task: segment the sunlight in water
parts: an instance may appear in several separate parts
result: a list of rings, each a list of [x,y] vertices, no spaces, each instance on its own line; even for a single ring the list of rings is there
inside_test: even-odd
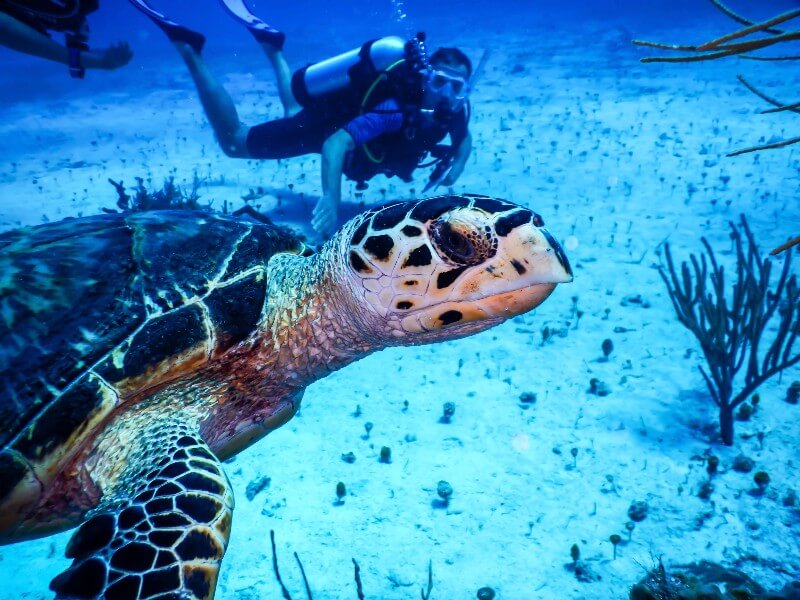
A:
[[[519,433],[512,438],[511,444],[515,451],[522,453],[528,451],[530,447],[530,439],[528,435],[524,433]]]

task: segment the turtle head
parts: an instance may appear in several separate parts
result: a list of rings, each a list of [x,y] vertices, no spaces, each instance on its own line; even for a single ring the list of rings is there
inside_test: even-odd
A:
[[[483,330],[536,307],[552,293],[557,284],[572,281],[571,268],[561,247],[543,226],[541,217],[528,209],[506,201],[475,195],[448,195],[418,201],[390,203],[362,214],[345,226],[337,241],[346,261],[349,281],[357,303],[367,309],[369,323],[375,322],[399,344],[417,344],[463,336]]]

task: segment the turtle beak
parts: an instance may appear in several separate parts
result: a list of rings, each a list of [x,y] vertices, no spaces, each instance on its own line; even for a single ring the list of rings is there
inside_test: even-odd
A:
[[[573,276],[569,262],[561,246],[547,230],[531,223],[517,227],[501,240],[497,254],[486,267],[465,278],[458,286],[469,309],[464,312],[473,313],[472,319],[466,313],[464,321],[492,318],[506,319],[532,310],[547,299],[559,283],[571,283]],[[475,289],[473,293],[468,292],[469,288]]]
[[[550,245],[560,266],[563,270],[562,277],[566,277],[556,282],[557,283],[567,283],[573,281],[573,274],[571,266],[561,244],[550,234],[548,230],[542,227],[540,231],[545,237],[547,241]],[[553,276],[557,276],[555,272]]]
[[[487,328],[499,322],[527,312],[538,306],[550,296],[558,284],[571,282],[573,278],[571,267],[561,246],[547,230],[532,223],[526,223],[516,227],[498,239],[497,253],[483,264],[475,267],[458,278],[444,301],[410,315],[403,322],[405,331],[433,331],[438,329],[473,331]]]

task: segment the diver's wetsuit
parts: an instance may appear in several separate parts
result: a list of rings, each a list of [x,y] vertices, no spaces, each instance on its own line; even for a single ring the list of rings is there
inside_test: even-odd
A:
[[[250,128],[247,139],[248,154],[253,158],[270,159],[288,158],[311,153],[321,153],[324,141],[339,129],[344,129],[352,136],[357,148],[346,157],[343,173],[351,180],[365,181],[380,173],[390,176],[396,175],[407,182],[422,159],[449,133],[454,146],[458,145],[467,134],[467,114],[466,109],[444,120],[429,120],[412,123],[410,116],[394,98],[387,98],[362,114],[353,117],[352,111],[337,110],[335,103],[305,108],[293,116],[264,123]],[[364,149],[369,142],[369,156]]]

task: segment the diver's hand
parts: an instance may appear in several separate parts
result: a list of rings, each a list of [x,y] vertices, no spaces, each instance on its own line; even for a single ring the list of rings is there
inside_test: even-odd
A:
[[[472,145],[472,137],[468,130],[464,137],[456,147],[451,166],[446,176],[442,181],[442,185],[451,186],[456,182],[461,175],[466,165],[466,163],[471,153]]]
[[[458,179],[462,173],[465,167],[466,161],[461,161],[455,160],[452,165],[450,169],[445,177],[442,181],[440,185],[448,186],[452,186]]]
[[[130,62],[133,54],[127,42],[121,42],[106,48],[91,50],[85,54],[84,63],[87,68],[94,68],[108,70],[113,70],[124,66]]]
[[[327,238],[334,233],[338,220],[339,201],[329,195],[323,195],[317,203],[312,213],[311,225],[320,235]]]

